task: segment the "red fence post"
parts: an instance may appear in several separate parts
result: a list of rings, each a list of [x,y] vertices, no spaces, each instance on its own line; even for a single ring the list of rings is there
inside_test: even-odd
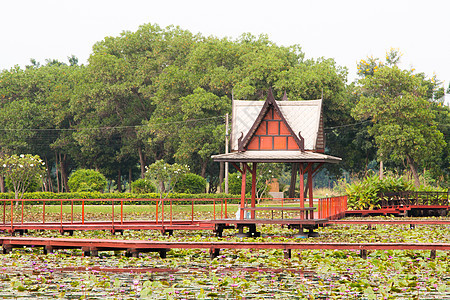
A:
[[[11,231],[13,227],[13,200],[11,200]]]
[[[225,219],[227,219],[227,199],[225,199]]]
[[[23,226],[24,211],[24,199],[21,199],[21,203],[22,201],[21,206],[21,223]]]
[[[155,218],[156,224],[158,224],[158,212],[159,200],[157,200],[155,201],[156,205],[155,210],[156,213]]]
[[[121,199],[121,225],[123,225],[123,199]]]
[[[84,213],[84,198],[82,201],[82,224],[84,224],[84,216],[85,218]]]
[[[45,198],[43,201],[43,222],[45,225]]]
[[[112,199],[112,225],[114,228],[114,199]]]
[[[323,199],[319,199],[318,206],[318,218],[321,219],[323,218]]]
[[[170,199],[170,225],[172,225],[172,217],[173,219],[172,212],[172,207],[173,201],[174,200]]]
[[[164,199],[161,199],[161,220],[163,226],[164,224]]]
[[[191,204],[191,222],[195,221],[194,220],[194,199],[192,199]]]

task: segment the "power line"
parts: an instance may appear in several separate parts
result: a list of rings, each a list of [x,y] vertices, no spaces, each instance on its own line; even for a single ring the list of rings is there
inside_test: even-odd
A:
[[[166,125],[175,124],[179,124],[209,120],[219,119],[222,118],[225,120],[225,115],[221,116],[213,117],[206,118],[196,119],[190,119],[182,121],[165,122],[155,123],[150,123],[141,125],[119,126],[108,126],[96,127],[74,128],[0,128],[0,131],[25,131],[23,130],[32,131],[50,132],[53,131],[70,131],[93,130],[104,130],[119,129],[138,128],[154,126]]]
[[[341,128],[350,127],[351,127],[363,124],[370,121],[371,120],[366,120],[364,121],[350,124],[342,125],[331,127],[324,128],[324,130],[332,130]]]

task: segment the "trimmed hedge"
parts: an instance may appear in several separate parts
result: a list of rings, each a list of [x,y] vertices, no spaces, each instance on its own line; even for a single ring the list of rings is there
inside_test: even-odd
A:
[[[153,199],[157,200],[160,197],[158,193],[136,194],[128,193],[110,193],[88,192],[61,193],[41,192],[35,192],[33,193],[25,193],[23,199]],[[227,203],[240,203],[240,195],[224,194],[196,194],[174,193],[170,193],[167,199],[229,199]],[[10,199],[14,200],[14,193],[0,193],[0,199]],[[139,201],[133,203],[137,205],[148,204],[154,204],[154,201]],[[97,205],[102,204],[108,204],[103,201],[89,201],[89,204]],[[192,202],[188,200],[186,201],[177,201],[176,204],[189,204]],[[205,203],[203,204],[211,203],[211,201],[198,201],[194,203]],[[49,205],[60,203],[51,201],[53,202],[48,202]],[[126,204],[132,203],[125,201]]]

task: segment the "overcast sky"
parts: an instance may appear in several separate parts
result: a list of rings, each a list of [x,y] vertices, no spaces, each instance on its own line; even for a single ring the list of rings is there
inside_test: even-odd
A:
[[[184,29],[207,36],[227,37],[236,38],[246,31],[256,35],[264,33],[276,44],[285,46],[299,44],[308,58],[334,58],[338,64],[348,68],[350,82],[356,77],[356,62],[370,55],[383,58],[390,47],[397,48],[403,53],[401,68],[415,68],[417,72],[423,72],[430,76],[434,74],[448,87],[450,80],[450,0],[406,1],[387,0],[369,1],[359,0],[323,1],[283,0],[271,1],[229,0],[225,1],[201,0],[182,1],[168,0],[151,1],[131,0],[124,1],[82,0],[75,1],[55,0],[0,0],[0,70],[28,64],[31,57],[42,63],[48,58],[64,61],[73,54],[78,57],[80,63],[86,64],[94,43],[108,36],[116,36],[125,30],[134,31],[142,24],[155,23],[161,26],[178,25]]]

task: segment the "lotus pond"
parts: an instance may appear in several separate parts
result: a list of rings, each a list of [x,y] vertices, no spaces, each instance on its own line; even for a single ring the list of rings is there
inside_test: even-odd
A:
[[[431,260],[429,251],[370,251],[366,260],[360,258],[358,251],[306,250],[292,253],[292,259],[284,259],[282,250],[222,250],[220,256],[211,261],[206,250],[171,250],[163,260],[155,253],[145,253],[136,258],[125,257],[122,252],[100,252],[100,257],[83,257],[80,250],[57,251],[53,254],[43,255],[41,249],[25,248],[15,250],[8,254],[0,256],[0,299],[46,299],[53,298],[76,299],[292,299],[450,299],[450,253],[446,251],[437,251],[436,259]],[[295,231],[277,226],[264,226],[259,229],[264,235],[260,238],[238,239],[231,234],[235,231],[226,231],[224,237],[220,239],[213,236],[210,231],[188,232],[176,231],[173,236],[163,236],[153,231],[127,231],[122,235],[113,235],[103,231],[76,232],[73,238],[143,239],[174,241],[203,241],[207,240],[279,242],[379,242],[450,243],[449,226],[421,225],[412,230],[407,225],[379,225],[369,231],[366,226],[353,225],[349,226],[336,225],[318,229],[320,238],[296,239],[290,237]],[[58,232],[29,232],[29,236],[60,237]]]

